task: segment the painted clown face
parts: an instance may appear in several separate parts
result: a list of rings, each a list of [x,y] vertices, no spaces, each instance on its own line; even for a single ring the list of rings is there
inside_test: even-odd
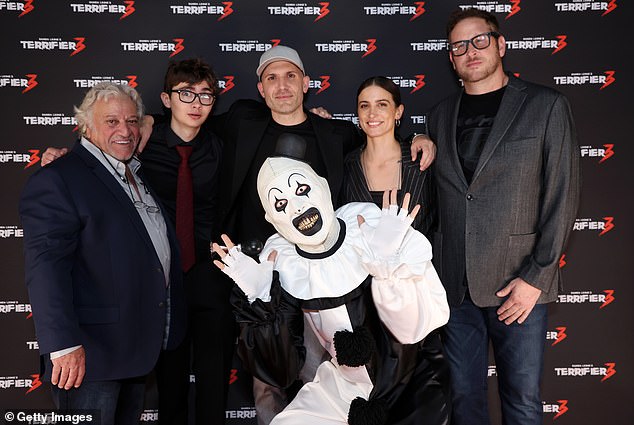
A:
[[[336,221],[329,188],[327,181],[316,174],[308,164],[293,159],[276,157],[267,159],[260,170],[257,183],[259,196],[266,213],[265,217],[286,240],[300,246],[311,246],[323,244]]]

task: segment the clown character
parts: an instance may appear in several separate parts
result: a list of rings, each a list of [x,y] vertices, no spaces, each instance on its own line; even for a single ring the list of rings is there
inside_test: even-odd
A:
[[[306,356],[303,335],[306,322],[331,358],[320,364],[312,381],[303,385],[291,403],[273,419],[272,424],[413,424],[410,412],[416,408],[416,358],[419,344],[427,334],[448,322],[449,310],[444,289],[431,262],[432,252],[430,242],[410,225],[420,209],[416,206],[409,212],[409,194],[405,195],[402,206],[396,205],[396,190],[384,194],[382,210],[370,203],[350,203],[334,211],[327,181],[315,173],[306,162],[286,156],[268,158],[260,169],[257,180],[257,189],[268,221],[273,224],[278,233],[269,238],[260,254],[260,263],[248,256],[225,235],[221,237],[225,246],[214,243],[211,248],[220,258],[215,264],[235,281],[237,287],[233,301],[236,317],[241,329],[238,351],[245,367],[261,380],[279,387],[288,388],[297,378]],[[297,147],[297,140],[287,141],[290,146]]]

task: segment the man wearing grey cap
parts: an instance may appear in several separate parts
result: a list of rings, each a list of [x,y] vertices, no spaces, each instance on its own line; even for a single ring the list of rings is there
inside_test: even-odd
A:
[[[265,103],[253,100],[237,100],[226,113],[212,117],[211,122],[214,132],[224,141],[223,160],[221,166],[222,185],[219,216],[220,230],[231,233],[241,242],[257,240],[263,243],[276,231],[264,218],[264,212],[259,201],[256,185],[257,172],[265,159],[273,154],[278,137],[283,133],[296,134],[307,140],[307,158],[317,173],[326,178],[332,190],[333,203],[337,204],[343,173],[343,159],[346,153],[363,142],[354,125],[348,121],[324,119],[307,111],[303,106],[304,96],[308,90],[309,78],[306,74],[303,63],[296,51],[290,47],[278,45],[262,54],[256,72],[259,79],[257,87]]]
[[[354,125],[349,121],[325,119],[307,111],[303,106],[304,96],[308,90],[309,79],[299,54],[290,47],[279,45],[266,51],[261,57],[256,72],[258,79],[257,87],[265,103],[253,100],[237,100],[226,113],[211,118],[212,130],[225,142],[220,174],[222,182],[220,192],[219,230],[230,234],[244,246],[262,246],[267,239],[276,232],[273,226],[264,219],[265,215],[257,191],[257,173],[266,158],[273,155],[278,137],[285,132],[300,136],[307,141],[306,157],[318,174],[326,178],[332,190],[332,202],[338,206],[338,198],[343,176],[343,159],[348,152],[363,142]],[[277,413],[283,409],[294,391],[290,390],[288,396],[285,391],[270,386],[256,379],[254,383],[254,394],[259,424],[268,424]],[[317,349],[312,354],[319,357],[322,347],[316,342]],[[316,358],[315,366],[320,363],[321,358]]]

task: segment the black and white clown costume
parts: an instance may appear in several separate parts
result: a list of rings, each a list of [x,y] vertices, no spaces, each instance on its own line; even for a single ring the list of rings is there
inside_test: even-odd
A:
[[[260,263],[245,255],[226,238],[228,254],[214,246],[223,259],[216,264],[234,280],[241,291],[233,302],[241,330],[238,350],[246,368],[263,381],[285,388],[296,380],[307,353],[303,345],[304,317],[331,358],[318,367],[314,380],[305,384],[286,408],[274,418],[272,425],[297,424],[387,424],[394,409],[407,409],[415,400],[403,401],[408,395],[407,387],[416,365],[417,344],[431,331],[445,324],[450,316],[444,289],[431,262],[431,245],[425,237],[410,226],[413,218],[408,215],[407,206],[392,205],[382,210],[370,203],[347,204],[334,213],[327,181],[316,174],[308,164],[294,159],[275,157],[266,159],[258,175],[258,191],[268,219],[279,232],[269,238],[260,256]],[[362,216],[366,223],[359,225],[358,216]]]

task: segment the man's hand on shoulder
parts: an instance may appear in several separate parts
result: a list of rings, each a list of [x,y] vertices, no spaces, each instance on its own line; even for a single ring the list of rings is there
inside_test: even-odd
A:
[[[41,161],[41,166],[45,166],[51,163],[57,159],[60,158],[68,153],[68,148],[60,148],[48,147],[42,156]]]
[[[150,115],[145,115],[143,118],[140,129],[140,139],[139,144],[137,148],[137,154],[141,153],[145,147],[152,133],[154,122],[154,117]]]
[[[85,351],[83,347],[79,347],[79,348],[69,353],[57,358],[51,360],[53,365],[51,383],[59,388],[68,390],[72,388],[78,388],[81,384],[85,375]]]
[[[323,118],[328,119],[332,119],[332,114],[330,114],[328,110],[327,110],[323,107],[319,106],[319,107],[312,108],[308,111]]]
[[[421,153],[420,164],[420,170],[423,171],[429,167],[435,159],[436,153],[436,146],[433,142],[427,135],[423,134],[417,134],[412,138],[411,149],[412,161],[416,161],[419,152]]]

